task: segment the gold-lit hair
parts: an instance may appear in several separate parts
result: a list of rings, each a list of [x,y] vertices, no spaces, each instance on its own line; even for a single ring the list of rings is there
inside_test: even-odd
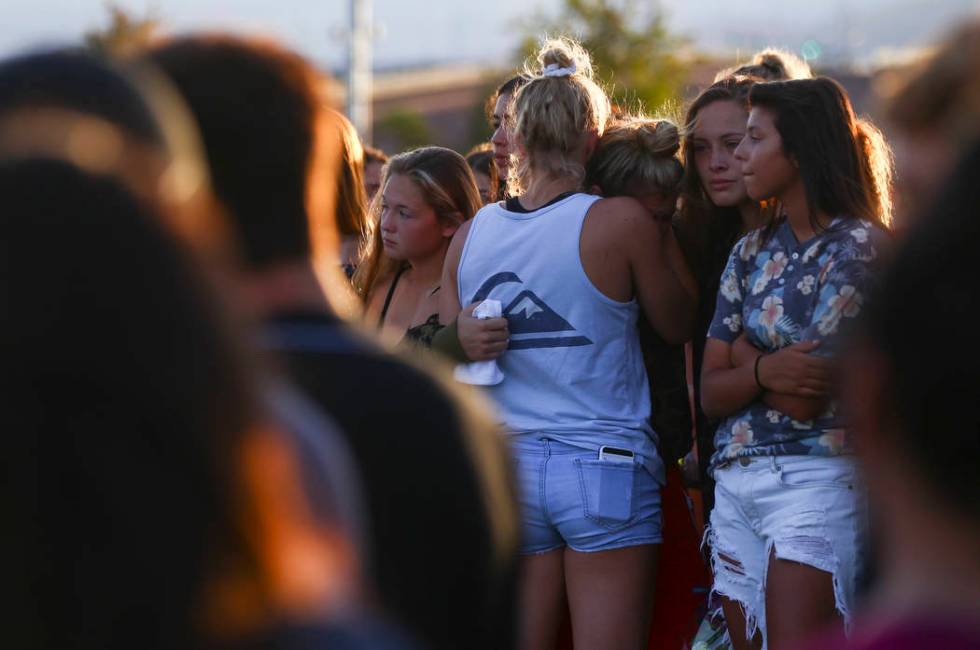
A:
[[[809,64],[799,57],[792,53],[778,48],[768,47],[754,54],[749,63],[738,65],[719,71],[716,75],[714,81],[716,82],[731,76],[749,76],[765,81],[778,81],[794,79],[808,79],[813,77]]]
[[[626,195],[638,185],[667,194],[677,193],[683,174],[683,168],[677,155],[680,147],[680,133],[678,127],[669,120],[644,117],[626,117],[608,126],[588,164],[588,183],[599,186],[604,194],[609,196]]]
[[[349,120],[337,111],[331,111],[334,124],[338,131],[341,148],[336,191],[336,224],[341,237],[364,237],[366,232],[367,199],[364,188],[364,150],[355,128]]]
[[[593,78],[593,69],[590,56],[583,47],[568,37],[543,40],[534,62],[525,66],[524,75],[529,80],[516,91],[511,119],[513,126],[509,131],[525,152],[520,158],[512,154],[511,169],[515,172],[508,175],[508,189],[511,196],[519,195],[527,186],[532,174],[552,174],[576,178],[581,184],[585,179],[585,168],[572,158],[572,154],[581,147],[589,134],[602,135],[611,110],[609,99]],[[553,75],[556,69],[572,70],[569,74]]]

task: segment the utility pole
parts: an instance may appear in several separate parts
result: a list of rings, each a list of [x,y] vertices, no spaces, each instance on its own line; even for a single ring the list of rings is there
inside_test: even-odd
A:
[[[372,92],[372,61],[373,21],[372,0],[350,0],[350,38],[348,52],[348,75],[347,112],[363,143],[372,143],[372,114],[371,110]]]

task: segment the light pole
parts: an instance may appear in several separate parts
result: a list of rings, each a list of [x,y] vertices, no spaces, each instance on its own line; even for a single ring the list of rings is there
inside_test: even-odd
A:
[[[372,116],[371,112],[372,90],[372,59],[373,21],[372,0],[350,0],[350,39],[348,51],[348,74],[347,113],[364,143],[370,143],[372,139]]]

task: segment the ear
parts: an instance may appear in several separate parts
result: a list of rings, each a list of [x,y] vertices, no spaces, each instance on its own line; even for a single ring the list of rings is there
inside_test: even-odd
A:
[[[595,184],[593,184],[588,190],[589,194],[597,196],[604,196],[604,193],[601,187]]]

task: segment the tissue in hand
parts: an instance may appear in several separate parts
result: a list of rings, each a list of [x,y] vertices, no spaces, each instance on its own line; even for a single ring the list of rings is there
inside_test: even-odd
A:
[[[476,385],[495,385],[501,383],[504,377],[497,364],[496,360],[490,360],[457,365],[454,372],[455,379],[461,382]],[[502,315],[502,306],[500,300],[486,299],[473,310],[473,317],[480,319],[497,318]]]

